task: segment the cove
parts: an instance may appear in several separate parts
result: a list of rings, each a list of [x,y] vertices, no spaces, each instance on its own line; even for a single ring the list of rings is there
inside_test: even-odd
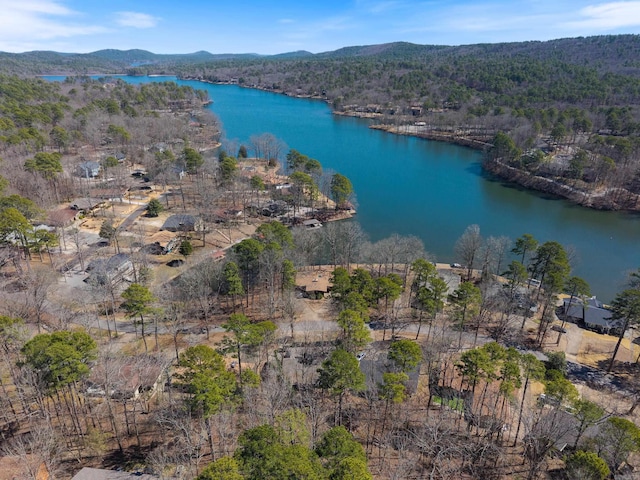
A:
[[[320,161],[323,166],[348,176],[353,183],[357,198],[357,220],[373,242],[394,234],[417,236],[423,240],[426,249],[441,262],[454,262],[453,245],[469,224],[479,224],[483,237],[504,235],[514,239],[528,232],[541,242],[556,240],[575,253],[573,275],[581,276],[591,284],[592,293],[609,302],[623,287],[627,273],[640,267],[640,216],[631,214],[594,211],[558,199],[546,198],[534,192],[522,190],[485,175],[481,167],[481,153],[464,147],[411,137],[399,136],[368,128],[369,120],[334,116],[327,105],[319,101],[297,98],[230,85],[215,85],[194,81],[176,81],[180,84],[207,90],[213,102],[209,107],[221,120],[225,137],[247,145],[252,135],[271,133],[292,148]],[[118,77],[130,83],[175,80],[175,77],[124,77]]]

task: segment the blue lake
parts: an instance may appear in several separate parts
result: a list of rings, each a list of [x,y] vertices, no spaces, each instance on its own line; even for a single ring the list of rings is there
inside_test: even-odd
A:
[[[333,116],[328,106],[319,101],[301,99],[228,85],[214,85],[193,81],[177,81],[181,84],[207,90],[214,103],[209,107],[221,120],[226,138],[249,145],[250,136],[269,133],[284,141],[286,145],[320,161],[323,166],[348,176],[352,182],[357,196],[358,220],[373,242],[395,233],[416,236],[423,240],[426,249],[443,262],[454,262],[453,245],[469,224],[478,224],[484,237],[505,235],[514,239],[528,232],[541,241],[555,240],[576,252],[573,273],[586,279],[599,298],[609,302],[622,287],[627,273],[640,267],[640,215],[594,211],[516,188],[486,176],[481,169],[481,153],[464,147],[390,134],[370,129],[366,120]],[[119,77],[131,83],[174,80],[174,77]]]

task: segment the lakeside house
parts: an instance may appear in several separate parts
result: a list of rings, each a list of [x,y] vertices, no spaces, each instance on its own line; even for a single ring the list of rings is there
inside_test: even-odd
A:
[[[563,300],[563,310],[566,317],[587,328],[602,333],[609,334],[614,330],[620,326],[618,321],[612,320],[612,314],[611,310],[604,308],[604,304],[594,296],[589,298],[584,303],[580,298],[566,299]]]
[[[447,286],[447,294],[449,295],[453,293],[459,287],[462,282],[462,278],[460,274],[453,270],[445,268],[437,268],[438,276],[443,280],[444,280]]]
[[[331,272],[327,270],[317,271],[319,270],[313,270],[307,271],[303,270],[297,272],[295,282],[296,290],[302,293],[303,296],[314,299],[321,299],[329,292],[332,285],[330,283]]]
[[[306,220],[303,222],[303,226],[308,229],[314,229],[321,228],[323,225],[319,220],[315,219],[308,219],[310,220]]]

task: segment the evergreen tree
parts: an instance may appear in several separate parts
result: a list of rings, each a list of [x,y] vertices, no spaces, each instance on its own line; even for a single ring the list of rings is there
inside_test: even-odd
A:
[[[151,199],[147,205],[147,216],[150,217],[156,217],[164,210],[164,206],[162,204],[158,199],[154,198],[152,199]]]

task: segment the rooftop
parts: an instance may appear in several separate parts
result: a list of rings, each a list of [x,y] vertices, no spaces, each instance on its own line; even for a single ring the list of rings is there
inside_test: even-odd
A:
[[[331,273],[327,270],[311,270],[307,271],[298,271],[296,275],[296,287],[300,288],[307,292],[320,292],[327,293],[330,286],[330,279]]]

